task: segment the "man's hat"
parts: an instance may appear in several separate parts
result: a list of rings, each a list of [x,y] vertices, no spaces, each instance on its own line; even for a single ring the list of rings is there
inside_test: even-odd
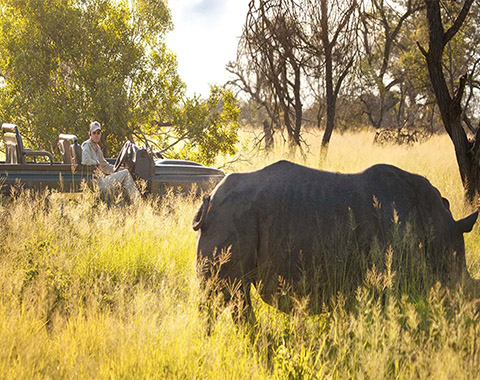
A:
[[[89,133],[91,134],[95,131],[97,130],[101,130],[101,126],[99,122],[98,121],[94,121],[90,123]]]

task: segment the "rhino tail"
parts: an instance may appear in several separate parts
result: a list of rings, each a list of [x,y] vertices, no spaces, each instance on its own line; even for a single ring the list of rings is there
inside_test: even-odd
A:
[[[210,195],[207,195],[203,197],[203,199],[202,204],[195,215],[193,220],[192,225],[193,230],[198,231],[201,227],[204,221],[209,207],[210,199]]]

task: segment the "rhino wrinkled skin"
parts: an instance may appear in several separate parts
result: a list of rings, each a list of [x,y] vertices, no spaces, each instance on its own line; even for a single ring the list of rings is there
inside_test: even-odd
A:
[[[230,174],[205,198],[193,221],[193,229],[198,230],[197,243],[197,260],[202,280],[207,280],[212,271],[208,268],[222,252],[229,252],[229,260],[221,266],[218,276],[228,283],[240,282],[248,304],[250,284],[260,284],[259,293],[266,302],[271,304],[283,280],[296,291],[320,297],[345,289],[355,289],[364,279],[365,270],[375,265],[380,268],[385,262],[385,254],[395,240],[409,239],[410,249],[417,257],[402,264],[399,251],[393,252],[399,263],[413,270],[424,265],[427,272],[439,281],[445,283],[472,282],[466,267],[463,233],[471,231],[478,215],[478,211],[459,221],[453,219],[448,202],[426,178],[389,165],[379,164],[357,174],[341,174],[312,169],[286,161],[280,161],[257,171]]]

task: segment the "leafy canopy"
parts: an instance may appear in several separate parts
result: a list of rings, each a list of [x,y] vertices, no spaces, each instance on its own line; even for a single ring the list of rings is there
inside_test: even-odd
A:
[[[214,88],[208,100],[188,99],[185,94],[185,85],[178,74],[176,56],[165,45],[165,34],[173,28],[170,12],[165,1],[153,0],[1,0],[0,5],[0,73],[6,85],[0,88],[0,121],[16,123],[30,147],[55,151],[55,142],[59,133],[75,133],[82,141],[88,138],[88,123],[97,119],[103,126],[102,142],[106,154],[115,154],[127,138],[133,139],[137,127],[141,127],[163,147],[168,147],[172,136],[161,135],[158,121],[168,121],[172,123],[171,131],[177,140],[191,139],[186,143],[197,150],[196,157],[210,164],[217,153],[232,153],[237,127],[234,99],[225,92]],[[191,113],[197,118],[190,121],[183,116]],[[173,154],[167,149],[166,154]]]

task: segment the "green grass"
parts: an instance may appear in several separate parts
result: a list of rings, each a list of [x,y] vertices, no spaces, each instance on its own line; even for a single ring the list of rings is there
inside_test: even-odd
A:
[[[196,275],[195,234],[191,228],[193,216],[200,203],[198,199],[167,195],[161,203],[144,202],[129,207],[107,206],[95,199],[94,194],[86,192],[71,198],[59,194],[35,196],[23,194],[12,200],[3,197],[0,202],[0,378],[11,379],[49,378],[54,379],[125,378],[208,379],[409,378],[456,379],[477,377],[480,370],[480,319],[477,303],[462,294],[461,290],[451,290],[436,286],[423,298],[414,300],[388,289],[379,295],[375,288],[375,272],[357,292],[353,308],[346,307],[341,295],[331,300],[320,315],[308,315],[305,299],[296,299],[293,313],[286,315],[263,303],[254,290],[253,297],[256,324],[235,326],[227,309],[220,312],[211,333],[207,333],[207,315],[198,309],[202,293]],[[463,203],[461,185],[452,147],[446,136],[436,137],[426,143],[409,148],[372,146],[373,134],[363,133],[334,136],[324,169],[348,172],[359,171],[376,162],[387,162],[424,175],[450,200],[454,217],[459,218],[470,211]],[[281,145],[271,155],[244,153],[250,159],[230,165],[230,170],[252,170],[286,157],[313,167],[319,167],[319,136],[308,136],[310,151],[305,157],[293,156]],[[480,279],[479,230],[477,225],[466,237],[468,267],[472,276]]]

